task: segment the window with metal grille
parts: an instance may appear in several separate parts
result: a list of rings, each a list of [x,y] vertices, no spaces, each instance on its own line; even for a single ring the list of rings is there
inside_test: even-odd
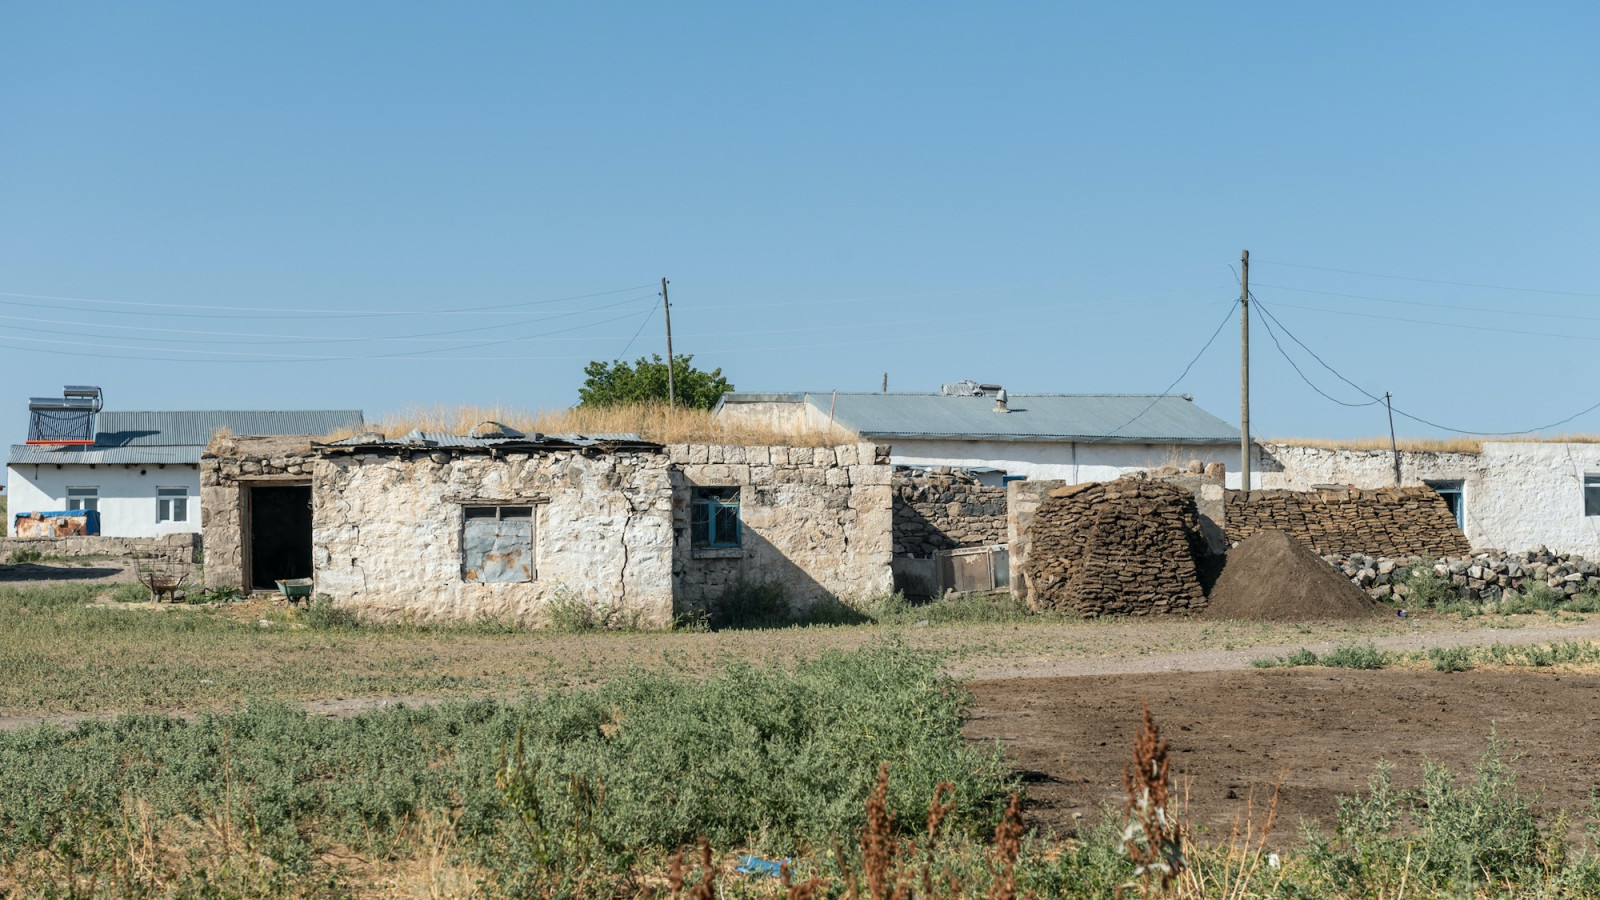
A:
[[[187,487],[177,487],[175,488],[157,488],[158,514],[158,522],[188,522],[188,496]]]
[[[463,580],[470,582],[493,583],[513,583],[530,582],[535,579],[534,554],[534,514],[532,506],[485,506],[463,506]]]
[[[736,548],[741,546],[740,487],[698,487],[691,490],[691,546],[695,548]]]
[[[67,491],[67,511],[98,511],[98,487],[76,487],[68,486]]]

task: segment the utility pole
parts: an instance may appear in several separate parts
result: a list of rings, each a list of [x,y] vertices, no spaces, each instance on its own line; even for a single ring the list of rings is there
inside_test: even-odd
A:
[[[675,390],[672,336],[670,317],[670,303],[668,297],[668,281],[664,276],[661,280],[661,293],[666,326],[667,360],[667,375],[669,394],[669,410],[675,406]]]
[[[1249,376],[1249,316],[1248,311],[1249,289],[1248,285],[1249,265],[1249,250],[1243,250],[1241,260],[1241,297],[1240,301],[1241,317],[1241,479],[1240,483],[1241,497],[1248,502],[1250,493],[1251,473],[1250,449],[1249,400],[1250,381]]]
[[[1386,391],[1384,400],[1388,411],[1389,424],[1391,435],[1391,448],[1393,460],[1394,478],[1395,487],[1399,487],[1401,483],[1401,462],[1398,454],[1397,443],[1395,435],[1391,398],[1391,393]]]

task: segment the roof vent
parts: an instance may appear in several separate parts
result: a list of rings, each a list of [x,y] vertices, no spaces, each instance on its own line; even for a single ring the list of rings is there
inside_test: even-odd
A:
[[[997,413],[1010,413],[1007,403],[1007,396],[1006,391],[1002,388],[996,387],[996,405],[993,411]]]
[[[29,405],[30,419],[26,444],[92,445],[95,440],[95,416],[103,407],[102,390],[96,386],[64,386],[62,398],[31,398]]]

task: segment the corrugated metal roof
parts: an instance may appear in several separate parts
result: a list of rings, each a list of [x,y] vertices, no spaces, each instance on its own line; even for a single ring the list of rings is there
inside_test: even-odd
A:
[[[481,448],[530,449],[598,446],[603,444],[620,445],[636,445],[653,448],[658,446],[633,433],[547,434],[538,437],[530,436],[513,437],[507,436],[480,437],[437,432],[414,431],[404,436],[378,440],[362,435],[330,443],[326,447],[349,448],[407,448],[477,449]]]
[[[346,428],[361,428],[364,422],[361,410],[293,410],[285,411],[206,410],[202,411],[104,411],[99,416],[95,447],[143,447],[188,445],[205,446],[219,429],[225,428],[240,436],[291,435],[320,435]]]
[[[198,464],[203,447],[199,445],[140,447],[116,447],[101,449],[84,446],[11,445],[8,465],[48,464],[115,465]]]
[[[1227,443],[1238,439],[1237,428],[1203,410],[1184,395],[1094,394],[1008,394],[1009,413],[995,413],[996,401],[992,396],[968,397],[929,393],[815,393],[806,393],[805,401],[826,415],[831,408],[834,421],[868,438],[912,438],[970,440],[1201,444]]]

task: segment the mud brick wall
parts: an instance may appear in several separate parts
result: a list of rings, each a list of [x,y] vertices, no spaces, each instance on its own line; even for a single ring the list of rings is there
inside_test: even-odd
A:
[[[1383,557],[1431,556],[1461,556],[1471,554],[1471,546],[1442,497],[1429,487],[1407,487],[1370,490],[1290,491],[1284,490],[1252,491],[1248,503],[1236,492],[1229,492],[1226,502],[1226,535],[1230,544],[1265,530],[1283,530],[1318,554],[1364,554]]]
[[[1030,518],[1030,546],[1024,570],[1028,586],[1027,602],[1034,610],[1072,611],[1089,618],[1101,615],[1148,615],[1202,609],[1206,603],[1197,563],[1208,553],[1193,494],[1179,486],[1136,478],[1123,478],[1116,481],[1065,486],[1051,490]]]
[[[892,478],[893,500],[894,556],[928,558],[938,551],[1006,542],[1006,488],[981,484],[973,474],[964,470],[941,467],[933,470],[896,469]]]

